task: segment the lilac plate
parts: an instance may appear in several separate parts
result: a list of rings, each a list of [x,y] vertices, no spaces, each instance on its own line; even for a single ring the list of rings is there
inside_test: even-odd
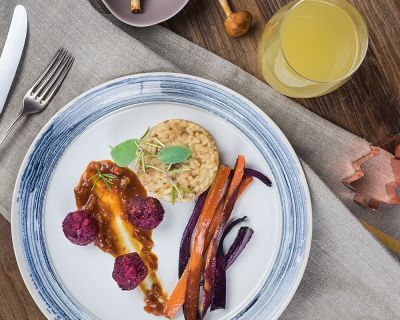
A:
[[[102,0],[103,2],[113,15],[123,22],[133,26],[142,27],[150,26],[168,20],[179,12],[187,4],[188,0],[141,0],[142,12],[140,13],[131,13],[130,6],[130,0]]]

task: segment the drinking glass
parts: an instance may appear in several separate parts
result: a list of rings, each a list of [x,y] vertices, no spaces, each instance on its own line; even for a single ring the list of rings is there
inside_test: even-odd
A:
[[[270,86],[285,95],[292,97],[304,98],[315,97],[331,92],[346,82],[361,64],[366,54],[368,46],[368,33],[365,21],[357,9],[346,0],[295,0],[283,7],[270,19],[265,28],[259,43],[258,54],[258,59],[263,76]]]

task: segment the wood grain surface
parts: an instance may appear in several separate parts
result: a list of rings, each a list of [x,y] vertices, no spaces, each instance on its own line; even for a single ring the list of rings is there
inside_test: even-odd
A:
[[[400,0],[353,0],[355,5],[365,17],[370,35],[370,43],[366,59],[358,71],[349,82],[336,91],[325,96],[311,99],[298,99],[298,102],[322,117],[370,141],[374,142],[389,133],[396,133],[400,131]],[[258,67],[256,54],[258,42],[266,22],[282,6],[290,2],[290,0],[231,0],[231,5],[234,11],[246,10],[252,13],[254,21],[252,29],[250,33],[238,39],[229,38],[225,33],[223,27],[224,15],[217,0],[206,1],[200,0],[190,0],[185,9],[172,19],[163,24],[175,32],[241,67],[248,72],[262,80],[261,72]]]
[[[338,90],[328,95],[313,99],[302,99],[297,101],[317,114],[346,129],[373,142],[387,134],[400,132],[400,0],[354,0],[353,2],[365,16],[370,31],[370,45],[366,59],[360,69],[351,80]],[[262,80],[260,72],[258,68],[256,54],[258,41],[267,20],[282,6],[290,0],[232,0],[232,7],[236,10],[247,10],[252,13],[254,22],[251,32],[240,39],[232,39],[226,36],[223,29],[224,16],[217,0],[190,0],[185,9],[171,20],[162,24],[191,41],[238,65],[251,74]],[[0,319],[8,320],[31,319],[45,319],[34,303],[27,290],[19,273],[13,252],[9,224],[4,218],[0,217]]]

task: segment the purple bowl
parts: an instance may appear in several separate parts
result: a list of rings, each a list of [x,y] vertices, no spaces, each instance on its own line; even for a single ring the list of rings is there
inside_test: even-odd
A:
[[[144,27],[154,25],[169,19],[175,15],[187,4],[188,0],[141,0],[142,13],[131,13],[131,9],[130,0],[102,0],[106,7],[110,10],[113,15],[123,22],[133,26]]]

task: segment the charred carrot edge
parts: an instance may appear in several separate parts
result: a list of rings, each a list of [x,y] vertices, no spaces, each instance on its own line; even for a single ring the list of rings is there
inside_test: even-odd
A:
[[[188,265],[188,276],[185,296],[184,309],[185,320],[196,320],[198,317],[198,309],[200,293],[200,285],[203,257],[206,237],[209,227],[221,198],[230,173],[230,168],[226,167],[222,167],[219,174],[216,178],[211,187],[201,214],[195,236],[190,259]]]
[[[178,311],[179,311],[182,306],[184,302],[186,290],[188,275],[188,268],[185,268],[185,269],[178,282],[174,290],[168,300],[164,309],[163,314],[165,317],[170,318],[174,317]]]
[[[164,316],[168,318],[172,318],[180,309],[184,302],[186,290],[188,271],[187,266],[185,270],[180,278],[173,292],[170,297],[164,310]],[[217,220],[213,219],[209,229],[205,243],[205,249],[206,251],[211,241],[217,227],[217,223],[213,222]],[[244,177],[239,189],[238,198],[239,198],[253,181],[253,177],[249,176]],[[222,212],[223,201],[220,201],[220,205],[217,207],[215,217],[220,210]]]
[[[206,244],[206,249],[207,249],[213,237],[215,232],[217,229],[219,220],[218,220],[221,216],[223,212],[222,208],[223,209],[224,200],[223,198],[217,208],[214,218],[211,223],[209,228],[209,232],[207,233]],[[244,192],[253,181],[253,177],[249,176],[245,176],[242,181],[240,185],[236,200],[237,201],[238,199]]]
[[[251,176],[244,176],[239,188],[237,199],[241,196],[251,183],[253,182],[254,178]]]
[[[187,282],[188,269],[187,266],[185,270],[180,278],[165,308],[164,313],[164,317],[172,318],[180,309],[184,302],[185,295]],[[213,221],[216,221],[214,218],[212,223],[209,228],[209,232],[207,233],[207,237],[205,243],[205,249],[206,251],[211,241],[217,227],[217,224]],[[239,189],[238,196],[239,198],[247,188],[254,180],[251,176],[244,177]],[[220,202],[219,208],[216,209],[215,217],[220,210],[222,212],[223,201]]]
[[[199,297],[199,292],[200,276],[206,235],[210,224],[215,213],[218,204],[220,200],[230,173],[230,168],[226,166],[220,166],[208,193],[202,212],[200,216],[196,232],[194,244],[191,251],[191,256],[188,264],[178,283],[166,304],[164,311],[164,317],[172,318],[179,310],[185,301],[188,295],[188,299],[196,299],[196,290]],[[197,318],[197,306],[196,304],[195,315]]]
[[[216,255],[222,236],[232,212],[235,203],[238,198],[239,192],[243,179],[245,164],[245,158],[243,155],[239,155],[234,168],[233,176],[229,185],[224,202],[222,213],[218,218],[216,222],[217,227],[213,235],[213,237],[209,246],[206,259],[204,285],[204,298],[200,310],[201,317],[203,319],[210,305],[212,290],[214,286],[215,278],[214,274],[216,263]]]

